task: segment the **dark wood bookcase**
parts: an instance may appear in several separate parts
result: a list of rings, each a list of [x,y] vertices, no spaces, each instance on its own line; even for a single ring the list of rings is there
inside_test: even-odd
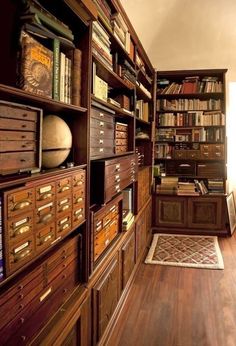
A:
[[[106,341],[122,306],[137,268],[145,253],[151,237],[151,222],[152,200],[151,195],[155,110],[155,72],[119,0],[94,0],[26,1],[31,12],[26,14],[21,11],[24,1],[4,0],[0,17],[0,27],[2,34],[2,50],[0,70],[0,190],[0,315],[7,313],[7,318],[0,322],[0,343],[25,345],[62,344],[91,345]],[[54,35],[60,38],[59,52],[65,54],[65,66],[59,63],[59,71],[65,68],[68,86],[63,84],[65,100],[60,102],[55,97],[47,97],[26,91],[19,87],[19,73],[22,62],[19,39],[22,26],[27,33],[52,52],[56,56]],[[66,159],[51,169],[42,164],[45,148],[43,123],[47,115],[55,115],[63,120],[69,128],[72,136],[72,144]],[[128,190],[132,221],[129,228],[124,231],[122,226],[124,190]],[[94,22],[101,26],[105,32],[105,47],[94,50]],[[108,89],[107,99],[95,92],[94,77]],[[56,70],[51,70],[52,86],[55,95],[56,76],[62,79]],[[74,103],[72,94],[80,89],[80,104]],[[52,148],[54,155],[58,154],[59,146]],[[82,61],[75,61],[75,51],[80,52],[77,56]],[[117,33],[117,22],[124,30]],[[65,40],[64,32],[73,38]],[[40,9],[38,15],[34,14],[35,8]],[[26,22],[34,27],[29,30]],[[109,51],[102,55],[102,48]],[[76,75],[77,85],[73,83]],[[43,34],[37,31],[43,28]]]
[[[154,158],[155,162],[154,169],[155,180],[154,197],[154,212],[153,219],[154,227],[163,231],[183,232],[183,228],[187,233],[227,234],[226,202],[225,204],[227,174],[226,169],[227,153],[225,107],[225,75],[227,70],[213,69],[215,70],[157,71],[157,97],[156,128]]]

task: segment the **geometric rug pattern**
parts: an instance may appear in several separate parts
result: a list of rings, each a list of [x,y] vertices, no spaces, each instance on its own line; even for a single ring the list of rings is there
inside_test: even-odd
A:
[[[148,264],[155,264],[188,267],[198,268],[215,269],[224,269],[224,265],[223,260],[216,236],[175,235],[173,234],[155,234],[149,251],[145,261]]]

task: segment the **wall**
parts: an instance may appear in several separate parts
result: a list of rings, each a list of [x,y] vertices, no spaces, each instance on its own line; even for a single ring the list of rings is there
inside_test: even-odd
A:
[[[235,154],[232,149],[236,148],[236,103],[234,100],[236,93],[236,0],[145,0],[120,0],[124,7],[154,67],[158,70],[168,70],[212,68],[227,68],[227,124],[228,148],[228,172],[229,190],[233,189],[236,185],[236,165]]]

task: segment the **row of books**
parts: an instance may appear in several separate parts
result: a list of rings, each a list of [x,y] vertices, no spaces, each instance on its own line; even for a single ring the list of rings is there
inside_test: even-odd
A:
[[[165,144],[158,144],[155,146],[154,157],[156,159],[171,159],[173,155],[173,146],[167,143],[163,143]]]
[[[144,101],[145,100],[137,100],[136,103],[136,116],[140,119],[148,122],[149,120],[149,103]]]
[[[203,93],[207,93],[222,92],[223,88],[222,81],[219,81],[217,77],[209,76],[204,77],[200,80],[200,76],[187,76],[181,83],[178,82],[174,82],[170,83],[170,81],[166,79],[158,80],[157,83],[158,89],[158,93],[163,94],[184,94]]]
[[[166,176],[160,178],[160,182],[156,186],[156,193],[163,194],[170,194],[184,196],[195,196],[204,195],[210,193],[220,194],[224,193],[224,185],[222,179],[212,179],[200,180],[196,179],[189,181],[179,181],[178,177]]]
[[[3,252],[2,235],[2,199],[0,196],[0,282],[3,278]]]
[[[175,129],[172,128],[168,129],[158,129],[156,132],[156,141],[177,142],[222,142],[224,139],[225,132],[223,128],[206,128],[184,129]]]
[[[171,100],[165,99],[158,99],[157,102],[157,110],[161,111],[170,110],[176,111],[180,111],[187,110],[185,111],[192,110],[201,110],[205,111],[210,110],[217,110],[221,109],[221,100],[219,99],[199,100],[201,99],[175,99]]]
[[[189,112],[181,113],[170,113],[172,112],[166,113],[161,113],[158,115],[157,122],[158,126],[224,126],[225,124],[225,116],[222,112],[218,111],[205,112],[203,111],[187,111]]]
[[[97,21],[93,22],[92,39],[92,50],[95,55],[98,56],[101,61],[105,64],[108,69],[113,70],[113,60],[111,52],[111,44],[109,35],[107,33],[101,24]]]
[[[132,43],[131,40],[130,34],[127,26],[125,22],[120,13],[116,13],[112,15],[111,22],[113,33],[115,37],[126,51],[129,55],[133,55],[133,52],[134,48]],[[132,49],[132,53],[131,51]]]
[[[35,0],[27,0],[28,7],[23,8],[20,18],[21,20],[21,30],[19,56],[17,69],[18,75],[17,83],[19,87],[27,91],[68,103],[72,103],[79,106],[81,102],[81,66],[82,60],[81,51],[75,48],[73,41],[74,36],[70,28],[51,14]]]

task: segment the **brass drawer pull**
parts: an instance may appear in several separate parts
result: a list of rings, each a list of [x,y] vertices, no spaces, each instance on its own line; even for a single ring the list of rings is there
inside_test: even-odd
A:
[[[30,231],[30,226],[28,225],[24,225],[22,226],[21,226],[15,229],[13,235],[15,237],[19,235],[23,234],[29,231]]]
[[[39,198],[39,200],[44,200],[52,197],[54,195],[50,192],[46,192],[42,194],[41,194]]]
[[[19,202],[15,204],[12,210],[21,210],[25,208],[26,207],[30,206],[31,202],[30,200],[26,200]]]
[[[62,187],[59,191],[60,192],[64,192],[69,190],[70,188],[70,186],[68,185],[66,185]]]
[[[16,255],[15,253],[14,258],[14,262],[16,262],[22,259],[27,256],[31,253],[31,250],[29,249],[27,249],[21,252]]]
[[[54,214],[50,213],[45,215],[39,220],[39,223],[46,223],[54,216],[52,215]]]
[[[40,245],[42,245],[50,240],[52,240],[53,233],[52,232],[40,238]]]

